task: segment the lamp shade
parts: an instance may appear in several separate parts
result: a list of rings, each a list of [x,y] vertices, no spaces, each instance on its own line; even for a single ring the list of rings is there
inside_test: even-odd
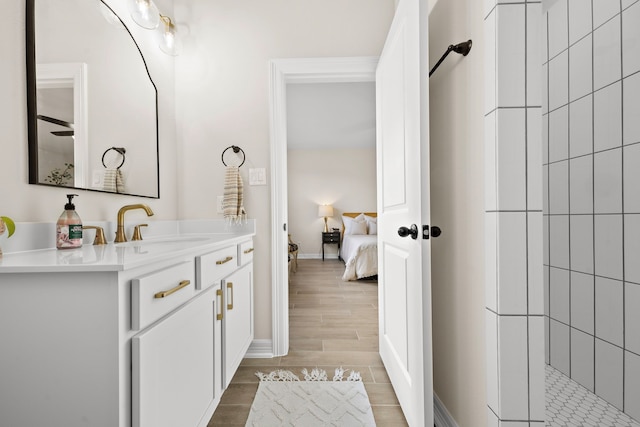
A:
[[[320,205],[318,209],[318,216],[321,217],[331,217],[334,215],[333,208],[331,205]]]

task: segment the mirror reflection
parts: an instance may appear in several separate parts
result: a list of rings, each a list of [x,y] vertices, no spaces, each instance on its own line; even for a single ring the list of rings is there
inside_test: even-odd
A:
[[[159,187],[157,117],[157,91],[138,46],[126,27],[107,5],[106,0],[28,0],[27,29],[28,33],[27,50],[29,122],[29,182],[33,184],[50,185],[159,198]]]

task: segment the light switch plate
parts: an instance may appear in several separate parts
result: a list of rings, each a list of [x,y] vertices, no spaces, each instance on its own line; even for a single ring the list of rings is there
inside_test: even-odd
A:
[[[223,213],[223,204],[224,196],[217,196],[217,213]]]
[[[249,185],[266,185],[266,172],[265,168],[250,168],[249,171]]]
[[[104,179],[105,175],[104,170],[94,170],[92,176],[92,182],[91,187],[96,188],[103,187],[104,185]]]

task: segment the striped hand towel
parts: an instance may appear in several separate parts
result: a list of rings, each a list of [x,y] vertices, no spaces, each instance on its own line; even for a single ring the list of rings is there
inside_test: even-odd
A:
[[[125,191],[124,180],[120,169],[110,168],[106,168],[104,174],[103,191],[118,193],[124,193]]]
[[[244,220],[246,220],[246,212],[243,203],[243,182],[237,166],[227,166],[225,174],[223,209],[224,219],[230,223],[239,223]]]

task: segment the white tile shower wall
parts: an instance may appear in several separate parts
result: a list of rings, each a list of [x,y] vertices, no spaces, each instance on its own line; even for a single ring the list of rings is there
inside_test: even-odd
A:
[[[525,69],[526,65],[525,56],[526,49],[523,49],[526,41],[525,30],[525,7],[521,5],[502,5],[497,7],[496,24],[499,29],[498,40],[496,47],[497,75],[496,83],[497,95],[497,103],[498,107],[507,106],[520,107],[525,105],[526,82],[525,84],[526,73]]]
[[[622,63],[623,71],[623,76],[626,77],[636,72],[640,71],[640,45],[638,41],[640,38],[640,25],[637,24],[640,22],[640,2],[637,2],[622,12],[622,39],[623,59]]]
[[[624,213],[640,213],[640,185],[636,185],[640,182],[640,170],[637,166],[640,162],[640,143],[623,147],[623,185],[625,190],[623,195]],[[638,93],[640,93],[640,86],[638,89]],[[640,113],[635,117],[640,117]]]
[[[593,106],[592,95],[588,95],[571,103],[571,107],[569,113],[569,151],[572,158],[592,153],[593,149]]]
[[[568,10],[569,18],[569,44],[572,45],[587,35],[591,33],[592,29],[592,11],[590,7],[584,7],[585,0],[569,0],[569,12]]]
[[[543,48],[543,92],[549,95],[549,109],[543,108],[543,144],[548,144],[543,156],[543,224],[545,327],[546,361],[630,415],[640,419],[640,262],[640,88],[640,2],[636,0],[559,0],[542,4],[545,11],[542,40],[548,39],[548,52]]]
[[[548,110],[548,94],[542,88],[547,87],[547,78],[538,71],[547,52],[546,26],[542,27],[542,3],[538,1],[506,0],[485,0],[485,114],[485,185],[486,232],[490,236],[486,244],[487,364],[488,403],[487,422],[489,427],[542,426],[544,422],[544,387],[542,371],[544,356],[545,303],[543,285],[546,268],[540,266],[549,255],[539,231],[549,229],[549,220],[542,215],[549,205],[543,199],[543,180],[548,180],[548,173],[542,171],[540,165],[552,156],[547,149],[542,150],[543,137],[546,145],[547,135],[541,135],[542,127],[548,128],[548,118],[542,119],[542,114]],[[564,136],[564,148],[552,154],[568,159],[568,138]],[[558,61],[556,67],[565,71],[569,68],[567,53]],[[551,99],[555,109],[568,102],[554,95]],[[567,82],[553,82],[568,89]],[[560,39],[560,45],[569,43]],[[568,222],[566,228],[568,242]]]
[[[594,388],[594,337],[577,329],[571,328],[571,354],[570,358],[571,368],[571,378],[586,388],[593,392]]]
[[[593,274],[593,258],[594,254],[593,249],[593,215],[575,215],[571,217],[570,226],[570,264],[573,271]]]
[[[621,82],[616,82],[595,92],[594,97],[594,116],[593,125],[594,139],[594,151],[597,152],[620,146],[622,142],[622,127],[621,123],[622,117],[622,99]]]
[[[640,142],[640,120],[636,120],[640,115],[640,99],[637,95],[640,91],[640,72],[623,79],[623,118],[625,125],[623,131],[623,144],[632,144]],[[638,9],[640,9],[640,3],[638,3]],[[636,55],[640,56],[640,51]],[[637,21],[640,22],[640,16]],[[637,38],[640,39],[640,34]]]
[[[528,321],[526,316],[499,316],[498,323],[498,378],[500,415],[501,419],[519,420],[528,418],[529,393],[528,388],[528,334],[527,325]]]
[[[628,411],[629,415],[637,419],[640,419],[640,357],[636,354],[627,351],[625,354],[625,381],[624,404]]]
[[[597,338],[595,340],[595,393],[619,409],[623,410],[623,386],[624,382],[623,355],[623,350],[619,347]]]
[[[631,283],[625,283],[625,326],[625,345],[626,349],[637,354],[640,354],[640,285]]]

